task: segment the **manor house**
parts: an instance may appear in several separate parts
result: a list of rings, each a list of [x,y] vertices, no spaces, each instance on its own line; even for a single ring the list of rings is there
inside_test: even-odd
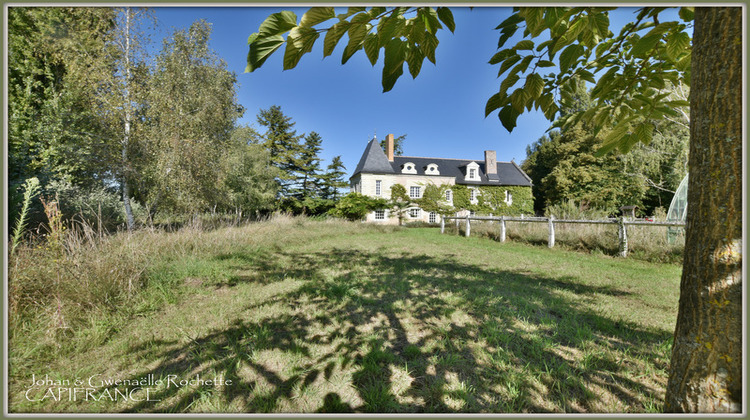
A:
[[[390,133],[386,138],[386,151],[382,149],[377,139],[373,138],[368,144],[350,180],[351,190],[368,196],[391,199],[391,186],[398,184],[403,185],[409,198],[418,202],[422,197],[428,185],[441,186],[440,206],[459,216],[477,213],[504,215],[529,214],[533,212],[531,189],[531,180],[515,162],[497,162],[495,150],[484,151],[484,160],[476,160],[399,156],[394,156],[394,136]],[[406,210],[405,222],[420,221],[439,224],[441,215],[436,211],[425,211],[415,203]],[[367,215],[366,221],[395,224],[399,219],[389,210],[376,210]],[[465,200],[455,196],[460,193],[468,195]]]

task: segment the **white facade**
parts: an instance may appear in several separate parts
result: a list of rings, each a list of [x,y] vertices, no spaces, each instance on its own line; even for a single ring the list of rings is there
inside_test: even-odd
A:
[[[420,192],[420,199],[427,185],[455,185],[455,177],[432,175],[425,176],[408,174],[376,174],[360,173],[351,179],[351,190],[371,197],[382,198],[387,200],[391,199],[391,187],[396,184],[400,184],[404,186],[408,195],[414,187],[418,187]],[[432,214],[416,207],[406,209],[404,216],[404,222],[411,222],[420,221],[428,223],[440,223],[440,214]],[[372,212],[367,215],[366,221],[388,224],[398,224],[398,217],[388,210],[382,212]]]

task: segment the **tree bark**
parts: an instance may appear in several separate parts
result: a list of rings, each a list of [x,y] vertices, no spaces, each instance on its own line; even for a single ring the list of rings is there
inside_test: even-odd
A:
[[[690,142],[687,227],[679,306],[665,406],[667,412],[738,412],[742,410],[742,322],[744,318],[742,304],[742,124],[743,120],[742,95],[743,78],[742,73],[742,8],[696,8],[692,56],[690,108]]]

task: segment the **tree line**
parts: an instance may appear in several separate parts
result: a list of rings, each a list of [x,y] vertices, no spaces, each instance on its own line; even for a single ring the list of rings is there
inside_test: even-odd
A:
[[[149,52],[156,20],[147,9],[135,8],[10,7],[8,16],[9,100],[8,132],[10,219],[14,221],[23,201],[23,184],[27,179],[38,178],[44,196],[56,198],[66,217],[78,216],[113,227],[124,223],[131,230],[136,223],[160,217],[178,218],[210,211],[255,216],[279,209],[316,214],[332,207],[344,183],[345,168],[338,155],[325,170],[321,168],[322,137],[314,132],[298,136],[293,129],[294,124],[276,105],[257,114],[258,123],[269,129],[262,135],[250,126],[237,124],[246,110],[237,102],[237,77],[209,46],[211,26],[203,19],[166,36],[155,56]]]
[[[620,213],[619,207],[635,205],[641,215],[665,214],[678,187],[687,172],[689,133],[686,120],[670,119],[655,123],[654,133],[648,144],[638,143],[627,154],[598,153],[602,146],[601,137],[596,136],[594,124],[582,121],[572,125],[553,129],[526,148],[527,157],[520,166],[532,178],[535,213],[544,214],[550,207],[570,203],[576,205],[580,210],[615,215]],[[593,108],[590,91],[580,79],[571,93],[569,102],[560,104],[561,119],[577,112],[584,112]],[[668,86],[666,90],[674,95],[688,97],[684,86]]]

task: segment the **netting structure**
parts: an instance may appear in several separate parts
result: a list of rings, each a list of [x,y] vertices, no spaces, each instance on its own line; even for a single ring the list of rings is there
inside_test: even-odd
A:
[[[687,203],[688,183],[688,175],[687,173],[681,182],[671,202],[667,215],[667,221],[680,222],[685,222],[686,218],[688,202]]]
[[[686,218],[688,202],[687,203],[688,181],[689,174],[686,174],[674,195],[667,214],[667,221],[674,222],[685,222]],[[684,234],[684,228],[678,227],[669,227],[667,234],[668,242],[673,243],[679,235]]]

